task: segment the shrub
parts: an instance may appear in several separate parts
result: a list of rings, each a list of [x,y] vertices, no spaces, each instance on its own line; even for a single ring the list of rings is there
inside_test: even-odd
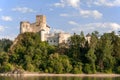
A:
[[[84,68],[84,72],[89,74],[92,73],[91,69],[91,65],[89,64],[85,64]]]
[[[14,70],[13,64],[12,66],[10,63],[8,63],[4,64],[4,65],[0,67],[0,71],[1,73],[5,72],[9,72],[13,70]]]
[[[27,70],[31,72],[34,71],[34,66],[31,64],[27,64],[26,69]]]
[[[116,70],[117,73],[120,73],[120,66],[118,66]]]
[[[78,74],[82,73],[82,63],[80,62],[76,62],[74,66],[72,71],[74,74]]]

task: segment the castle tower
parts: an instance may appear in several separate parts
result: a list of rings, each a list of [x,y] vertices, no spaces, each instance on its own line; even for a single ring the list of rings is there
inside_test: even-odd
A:
[[[31,32],[30,24],[31,23],[27,22],[23,21],[25,22],[20,22],[20,33],[29,32]]]
[[[40,28],[45,30],[46,26],[46,16],[42,15],[37,15],[36,18],[36,26],[40,27]]]
[[[37,14],[35,23],[30,23],[26,21],[21,22],[20,25],[20,33],[30,32],[34,32],[35,33],[40,32],[41,34],[41,41],[45,41],[46,39],[46,35],[48,35],[50,31],[50,27],[46,24],[46,16],[42,15],[38,15]]]
[[[42,30],[40,31],[41,41],[45,41],[45,30]]]
[[[90,44],[91,36],[89,33],[85,36],[87,37],[85,37],[89,44]]]

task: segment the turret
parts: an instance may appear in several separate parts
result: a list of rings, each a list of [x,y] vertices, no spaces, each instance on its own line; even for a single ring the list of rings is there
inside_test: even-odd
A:
[[[31,32],[30,25],[30,23],[25,21],[24,22],[20,22],[20,33],[29,32]]]
[[[91,35],[88,33],[85,38],[88,42],[90,45]]]
[[[40,31],[41,41],[45,41],[45,30],[43,29]]]
[[[43,29],[46,27],[46,16],[42,15],[37,15],[36,18],[36,26],[40,26],[42,30]]]
[[[120,31],[118,31],[118,35],[120,36]]]

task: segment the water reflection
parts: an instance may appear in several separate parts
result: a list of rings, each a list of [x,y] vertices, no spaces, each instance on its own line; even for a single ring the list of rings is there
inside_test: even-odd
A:
[[[101,77],[103,78],[93,77],[0,77],[0,80],[120,80],[120,77],[111,78],[107,77],[105,78]]]

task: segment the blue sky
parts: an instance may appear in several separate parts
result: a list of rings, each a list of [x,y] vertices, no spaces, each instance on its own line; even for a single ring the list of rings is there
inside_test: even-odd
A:
[[[116,32],[120,30],[120,0],[10,0],[0,0],[0,38],[7,38],[14,39],[19,33],[20,21],[30,21],[31,23],[35,22],[36,15],[42,15],[40,14],[46,15],[47,19],[47,23],[51,28],[53,32],[58,32],[62,31],[72,33],[77,32],[75,33],[80,33],[80,31],[82,31],[86,34],[87,33],[91,33],[91,32],[96,30],[102,34],[102,33],[107,32],[116,31]]]

